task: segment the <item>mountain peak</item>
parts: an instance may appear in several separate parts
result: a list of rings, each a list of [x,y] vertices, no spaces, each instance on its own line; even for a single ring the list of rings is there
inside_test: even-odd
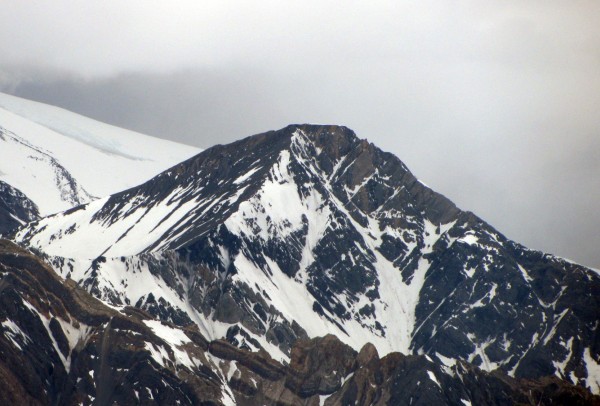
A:
[[[113,233],[104,232],[106,241],[95,236],[86,249],[74,243],[77,252],[66,249],[70,256],[84,255],[87,259],[102,255],[126,255],[166,248],[183,247],[223,223],[237,211],[241,203],[257,195],[266,195],[265,186],[274,183],[281,194],[282,205],[307,198],[313,192],[324,201],[332,199],[359,224],[367,226],[369,216],[377,216],[389,210],[426,218],[434,224],[449,223],[461,213],[449,200],[421,184],[398,158],[357,137],[353,131],[343,126],[301,124],[251,136],[227,145],[217,145],[167,170],[144,184],[87,205],[81,209],[58,215],[72,228],[84,227],[82,223],[98,224],[103,227],[130,222],[130,226]],[[43,227],[55,220],[43,220],[40,224],[19,234],[25,241],[41,241],[41,233],[48,235],[47,251],[57,242],[57,254],[65,254],[64,246],[68,236],[58,240],[49,236],[62,231]],[[145,230],[134,242],[128,242],[138,231]],[[145,228],[141,226],[140,221],[149,222]]]
[[[373,146],[368,141],[359,139],[354,131],[345,126],[335,125],[307,124],[291,124],[280,129],[252,135],[230,144],[224,145],[219,144],[209,149],[211,155],[219,155],[232,154],[237,155],[246,151],[252,152],[263,144],[267,144],[270,151],[275,151],[282,149],[289,148],[293,140],[301,137],[306,142],[308,142],[318,149],[319,152],[326,152],[332,159],[336,159],[348,152],[348,149],[360,143],[363,147]]]
[[[336,161],[348,153],[350,149],[358,147],[363,149],[373,147],[367,140],[359,138],[354,131],[345,126],[335,125],[301,124],[292,124],[280,130],[287,134],[291,134],[292,137],[301,137],[315,146],[319,152],[325,152],[331,160]]]

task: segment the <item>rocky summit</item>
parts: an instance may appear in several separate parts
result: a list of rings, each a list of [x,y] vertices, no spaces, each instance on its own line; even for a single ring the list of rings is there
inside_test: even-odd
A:
[[[513,242],[472,213],[463,211],[419,181],[398,158],[357,137],[350,129],[338,126],[292,125],[280,130],[255,135],[228,145],[216,145],[133,188],[41,219],[31,218],[10,237],[24,249],[4,242],[1,291],[5,314],[0,314],[2,349],[1,369],[16,389],[5,393],[28,402],[118,404],[136,403],[185,404],[445,404],[597,404],[600,382],[598,327],[600,319],[600,276],[598,272]],[[26,357],[32,367],[16,374],[12,366]],[[36,382],[43,383],[44,393],[31,394]]]

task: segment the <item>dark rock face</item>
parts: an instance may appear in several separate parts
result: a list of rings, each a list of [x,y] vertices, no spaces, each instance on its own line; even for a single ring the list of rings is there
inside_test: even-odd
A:
[[[577,371],[585,370],[583,353],[586,348],[597,348],[597,321],[600,315],[600,287],[598,275],[581,267],[542,253],[534,252],[507,240],[481,221],[474,223],[471,215],[462,227],[477,231],[478,244],[455,244],[441,249],[428,271],[428,289],[423,291],[417,310],[418,329],[413,336],[412,348],[430,354],[438,353],[448,357],[465,359],[480,366],[494,365],[517,376],[530,378],[556,374],[568,379],[569,374],[582,378]],[[566,362],[564,369],[556,370],[554,363]],[[449,231],[461,235],[465,232],[460,229]],[[485,348],[483,358],[478,348]],[[515,353],[525,354],[517,359]]]
[[[540,378],[553,375],[582,387],[600,390],[593,374],[600,360],[600,345],[597,338],[600,321],[600,276],[590,269],[526,248],[509,240],[474,214],[459,210],[452,202],[419,182],[399,159],[356,137],[349,128],[333,126],[293,125],[277,131],[252,136],[229,145],[218,145],[172,168],[140,186],[112,196],[102,207],[85,206],[60,218],[61,228],[47,218],[18,232],[17,240],[41,251],[58,252],[53,244],[68,244],[85,235],[89,223],[103,230],[101,249],[82,259],[57,255],[47,258],[62,276],[69,276],[93,295],[115,304],[135,306],[151,315],[180,326],[197,323],[209,340],[223,339],[232,346],[257,352],[274,346],[292,361],[295,341],[333,333],[358,350],[370,340],[382,354],[397,350],[421,360],[425,354],[435,361],[461,360],[487,371],[500,370],[516,378]],[[420,370],[422,377],[403,381],[407,393],[427,374],[417,361],[398,361],[386,360],[404,371]],[[130,286],[142,280],[152,280],[152,291],[141,295]],[[309,384],[309,392],[331,387],[331,382]],[[407,400],[390,388],[386,402]],[[442,401],[431,391],[423,395],[422,403]],[[450,403],[470,398],[443,397]],[[152,237],[142,245],[134,245],[148,235]],[[493,385],[509,385],[510,381],[500,380]]]
[[[21,192],[17,189],[0,180],[0,235],[7,235],[18,227],[35,220],[39,219],[39,215],[37,206]]]

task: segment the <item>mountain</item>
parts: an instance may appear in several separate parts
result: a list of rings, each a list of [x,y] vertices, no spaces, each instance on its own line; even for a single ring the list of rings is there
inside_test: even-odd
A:
[[[450,367],[435,363],[426,356],[392,353],[380,358],[374,346],[368,343],[358,353],[332,335],[294,343],[289,364],[282,364],[271,359],[267,353],[240,350],[224,340],[207,341],[193,324],[183,328],[156,320],[144,311],[131,307],[116,310],[94,298],[72,281],[60,279],[50,267],[34,255],[6,240],[0,240],[0,403],[5,405],[28,404],[83,405],[148,404],[247,405],[337,405],[360,404],[466,405],[475,404],[584,405],[599,404],[600,398],[555,377],[533,380],[514,379],[499,373],[488,373],[462,362]]]
[[[550,376],[600,393],[600,342],[597,335],[600,318],[600,275],[595,271],[551,255],[533,251],[510,240],[474,214],[461,209],[417,180],[397,157],[376,147],[343,126],[292,125],[283,129],[253,136],[231,144],[215,146],[169,169],[141,185],[25,225],[13,238],[43,256],[64,279],[72,280],[98,298],[121,310],[132,306],[177,327],[196,326],[207,341],[225,340],[232,346],[258,354],[266,352],[276,360],[292,366],[296,343],[332,334],[356,352],[371,342],[382,357],[397,352],[451,369],[468,362],[479,369],[518,379],[546,379]]]
[[[33,202],[42,216],[62,211],[129,188],[145,181],[171,166],[199,152],[196,148],[144,135],[102,123],[59,108],[0,93],[0,181],[11,186]],[[7,233],[7,229],[0,228],[0,233]],[[17,221],[28,221],[27,216]]]

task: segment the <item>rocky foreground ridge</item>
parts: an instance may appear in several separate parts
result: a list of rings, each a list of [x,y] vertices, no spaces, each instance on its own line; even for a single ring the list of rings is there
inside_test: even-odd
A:
[[[147,312],[127,306],[118,311],[97,300],[71,280],[61,280],[50,267],[34,255],[6,240],[0,241],[0,404],[82,404],[86,405],[149,404],[329,405],[368,404],[379,405],[484,404],[577,405],[600,404],[600,398],[581,388],[554,377],[532,380],[511,378],[500,372],[489,373],[463,362],[448,367],[435,362],[426,356],[392,353],[380,358],[373,344],[367,344],[358,352],[331,335],[296,342],[291,350],[290,363],[286,365],[273,360],[266,351],[253,352],[237,348],[224,340],[207,340],[194,324],[182,328],[153,319]]]

